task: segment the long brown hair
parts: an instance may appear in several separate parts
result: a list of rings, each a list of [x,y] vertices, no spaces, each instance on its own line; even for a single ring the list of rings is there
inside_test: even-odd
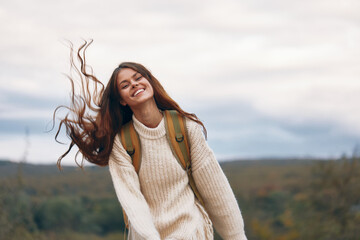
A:
[[[67,151],[58,158],[57,165],[61,170],[61,160],[70,152],[75,144],[79,149],[76,154],[75,161],[78,166],[82,167],[85,159],[90,162],[102,166],[108,165],[108,159],[113,147],[114,138],[124,124],[131,120],[133,112],[128,106],[124,106],[120,104],[121,97],[120,96],[117,83],[117,77],[120,70],[124,68],[129,68],[139,73],[149,81],[153,88],[155,101],[159,110],[168,110],[172,109],[177,110],[180,114],[189,118],[201,125],[206,137],[206,129],[202,123],[195,114],[185,112],[167,93],[158,80],[142,64],[131,62],[123,62],[114,70],[106,87],[95,76],[91,67],[86,62],[85,54],[87,49],[93,41],[91,39],[89,42],[85,41],[75,53],[73,46],[70,41],[70,62],[71,70],[76,73],[80,84],[80,94],[75,94],[75,82],[70,75],[67,76],[71,84],[71,105],[67,106],[61,105],[56,108],[53,115],[53,120],[55,123],[55,115],[60,108],[66,108],[68,112],[65,117],[61,118],[55,138],[56,141],[63,125],[66,129],[66,134],[71,140]],[[79,152],[83,155],[80,165],[76,159]],[[78,67],[74,60],[74,54],[80,66]]]

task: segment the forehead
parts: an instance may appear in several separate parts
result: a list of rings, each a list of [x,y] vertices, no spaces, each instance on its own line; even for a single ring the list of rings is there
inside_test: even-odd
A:
[[[130,68],[124,68],[120,70],[117,76],[117,81],[120,82],[124,80],[130,80],[137,72]]]

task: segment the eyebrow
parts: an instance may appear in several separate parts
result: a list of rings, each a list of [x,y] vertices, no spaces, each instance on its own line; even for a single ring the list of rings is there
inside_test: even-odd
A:
[[[120,85],[124,82],[129,80],[127,79],[122,80],[119,84]],[[131,78],[133,78],[137,75],[135,74],[138,74],[138,72],[134,72],[136,73],[132,75]]]

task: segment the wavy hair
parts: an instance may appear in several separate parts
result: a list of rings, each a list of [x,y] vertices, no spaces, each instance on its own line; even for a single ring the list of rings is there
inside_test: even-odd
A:
[[[70,106],[59,105],[54,111],[53,120],[55,124],[55,117],[58,110],[65,107],[68,111],[65,117],[59,119],[60,121],[55,137],[56,142],[63,125],[66,129],[66,134],[71,141],[66,152],[60,156],[57,162],[58,168],[61,169],[61,161],[71,150],[76,145],[79,149],[75,156],[75,161],[78,166],[82,168],[84,163],[84,159],[99,166],[104,166],[108,165],[109,156],[112,150],[114,139],[122,126],[132,119],[132,110],[127,106],[120,105],[120,96],[117,81],[118,72],[125,68],[129,68],[139,73],[149,81],[154,91],[154,98],[158,108],[161,110],[176,110],[182,115],[200,124],[203,128],[204,133],[206,138],[206,128],[195,114],[186,112],[170,97],[157,79],[142,64],[131,62],[123,62],[114,70],[106,87],[103,84],[93,73],[92,69],[86,62],[86,51],[93,41],[94,40],[86,41],[75,51],[70,41],[70,63],[71,71],[76,73],[78,82],[80,87],[80,92],[78,95],[75,90],[75,79],[70,75],[66,75],[71,84],[71,90],[70,94],[71,100]],[[80,152],[83,156],[80,165],[76,158]],[[75,56],[78,61],[77,65],[75,61]]]

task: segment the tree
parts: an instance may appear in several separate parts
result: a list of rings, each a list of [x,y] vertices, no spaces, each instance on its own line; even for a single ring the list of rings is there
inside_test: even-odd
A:
[[[309,188],[307,214],[305,221],[309,224],[306,230],[310,236],[307,236],[307,239],[327,239],[338,240],[356,239],[356,236],[360,236],[360,159],[355,155],[349,159],[345,156],[338,160],[326,161],[320,162],[314,166],[312,177]]]

